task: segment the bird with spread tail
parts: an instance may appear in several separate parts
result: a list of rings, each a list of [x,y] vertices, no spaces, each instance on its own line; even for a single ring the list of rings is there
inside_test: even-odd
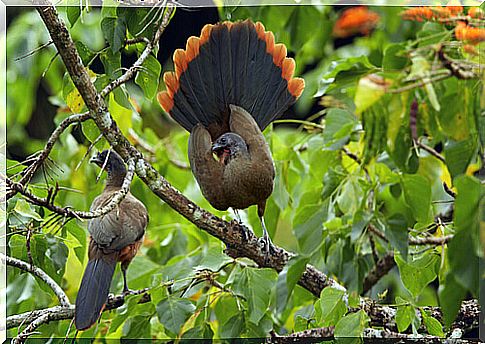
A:
[[[281,116],[299,97],[303,91],[305,84],[303,79],[293,77],[295,66],[294,59],[287,57],[287,50],[284,44],[275,44],[274,33],[265,30],[263,24],[247,20],[238,22],[225,22],[213,25],[209,24],[203,28],[200,37],[193,36],[188,39],[185,50],[177,49],[173,56],[175,71],[165,73],[163,78],[167,89],[157,95],[162,108],[176,121],[190,133],[188,153],[191,168],[204,196],[214,208],[220,210],[243,209],[256,204],[263,231],[263,243],[267,253],[272,247],[263,219],[267,200],[273,191],[275,171],[271,154],[262,132],[270,123]]]
[[[75,325],[77,330],[85,330],[92,326],[99,318],[108,298],[109,290],[117,262],[121,262],[121,267],[124,283],[123,293],[129,292],[126,275],[126,271],[130,263],[135,256],[142,243],[148,221],[148,214],[144,204],[128,192],[123,200],[112,210],[106,214],[90,220],[88,226],[90,237],[88,253],[89,260],[85,270],[77,296],[75,307]],[[113,197],[122,187],[127,171],[126,167],[122,159],[115,151],[106,150],[93,157],[90,161],[107,171],[106,185],[103,191],[92,203],[91,212],[107,205]]]

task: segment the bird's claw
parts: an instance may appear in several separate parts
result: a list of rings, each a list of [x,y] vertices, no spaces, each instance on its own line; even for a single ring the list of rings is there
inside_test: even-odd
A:
[[[128,288],[125,288],[122,293],[123,296],[126,296],[131,295],[135,293],[135,291]]]
[[[265,255],[265,264],[268,264],[270,255],[274,254],[276,251],[276,250],[269,236],[264,236],[264,235],[258,240]]]

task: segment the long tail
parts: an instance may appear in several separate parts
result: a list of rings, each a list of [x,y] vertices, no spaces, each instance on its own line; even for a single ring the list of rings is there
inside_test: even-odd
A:
[[[80,288],[77,295],[75,309],[75,325],[77,330],[84,330],[92,326],[98,319],[103,309],[107,299],[111,282],[116,265],[116,261],[112,260],[106,260],[100,258],[89,260],[81,282]]]
[[[200,37],[189,37],[185,50],[177,49],[173,56],[175,71],[163,74],[167,90],[158,94],[158,99],[163,109],[167,112],[181,125],[189,131],[198,123],[202,123],[214,136],[214,126],[220,128],[227,127],[229,104],[237,105],[250,112],[262,130],[272,121],[278,117],[298,99],[304,88],[304,79],[293,77],[296,62],[291,58],[286,57],[287,51],[284,44],[275,44],[273,32],[265,31],[264,26],[259,22],[255,24],[249,20],[237,23],[225,22],[214,25],[209,24],[204,27]]]

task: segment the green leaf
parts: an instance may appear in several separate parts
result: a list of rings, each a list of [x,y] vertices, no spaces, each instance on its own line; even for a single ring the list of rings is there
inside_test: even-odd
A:
[[[405,332],[409,326],[413,321],[416,316],[416,311],[414,307],[410,304],[400,297],[396,297],[396,302],[399,306],[397,307],[396,318],[396,322],[399,332]]]
[[[219,246],[217,247],[211,247],[207,253],[203,257],[199,265],[194,268],[197,270],[205,270],[218,271],[224,266],[229,263],[235,261],[222,252],[222,248]]]
[[[407,174],[403,176],[403,188],[405,201],[410,208],[417,222],[425,223],[430,220],[431,196],[431,186],[429,182],[425,177],[418,175],[411,175]]]
[[[76,256],[82,265],[85,257],[87,246],[86,238],[86,234],[85,230],[72,221],[71,221],[66,224],[66,227],[69,233],[76,239],[80,246],[76,246],[74,249]]]
[[[123,329],[122,331],[123,337],[128,338],[151,338],[151,323],[150,325],[151,316],[143,315],[136,315],[128,317],[123,325]]]
[[[326,72],[322,76],[318,90],[314,97],[321,97],[326,93],[336,88],[343,88],[353,84],[364,75],[377,71],[376,67],[370,63],[367,56],[362,56],[358,57],[352,57],[332,62],[332,63]]]
[[[189,300],[176,297],[172,296],[167,297],[169,298],[164,299],[157,304],[156,308],[159,321],[163,324],[166,329],[175,334],[179,333],[181,327],[191,315],[192,315],[196,308]]]
[[[395,43],[387,46],[384,52],[382,66],[385,72],[400,71],[409,63],[409,59],[407,57],[406,45],[402,43]]]
[[[224,339],[229,338],[235,338],[239,337],[244,328],[244,312],[243,314],[242,312],[235,315],[230,318],[225,322],[224,322],[220,328],[220,338]]]
[[[354,126],[356,125],[357,121],[356,117],[348,111],[341,109],[335,108],[331,108],[328,112],[325,118],[325,129],[323,132],[323,136],[326,142],[330,142],[344,138],[350,135]]]
[[[334,334],[335,338],[356,337],[361,338],[363,334],[363,330],[366,328],[369,321],[369,317],[367,315],[363,310],[359,310],[358,312],[347,315],[340,319],[340,321],[336,324]]]
[[[114,53],[119,51],[124,45],[126,34],[126,26],[125,22],[123,18],[113,17],[105,17],[101,22],[101,27],[104,36],[106,40],[110,46],[111,51]]]
[[[387,225],[385,229],[386,238],[388,238],[392,246],[393,247],[398,250],[405,260],[407,260],[408,248],[408,237],[407,222],[405,217],[401,214],[398,213],[391,216],[387,221]]]
[[[297,256],[291,258],[285,266],[278,276],[277,287],[277,308],[279,312],[283,311],[293,291],[293,290],[305,269],[310,258],[302,256]]]
[[[364,111],[377,102],[382,96],[386,94],[386,88],[381,84],[376,83],[374,80],[368,77],[364,77],[359,80],[356,88],[354,100],[355,106],[355,112],[358,116]]]
[[[410,262],[405,261],[400,255],[395,255],[395,260],[398,266],[403,284],[410,293],[416,298],[422,293],[423,289],[437,277],[437,272],[439,268],[439,257],[433,253],[429,253],[415,259]]]
[[[209,323],[205,322],[192,328],[188,330],[182,335],[182,339],[212,339],[214,335],[213,331]],[[185,341],[181,341],[182,344]]]
[[[33,219],[37,221],[42,221],[42,217],[32,209],[29,203],[23,199],[18,199],[14,208],[14,211],[18,214],[25,217]]]
[[[135,83],[141,87],[144,93],[147,98],[152,99],[156,94],[158,90],[159,81],[161,70],[161,66],[158,60],[151,54],[144,62],[138,72],[135,79]]]
[[[311,255],[315,250],[319,248],[323,240],[323,222],[326,218],[326,210],[320,205],[307,205],[302,207],[295,217],[293,230],[298,241],[298,245],[302,253],[306,255]]]
[[[465,172],[473,156],[475,156],[476,142],[472,137],[468,139],[463,141],[456,142],[451,140],[446,143],[444,153],[445,151],[445,158],[448,169],[452,177],[455,177]]]
[[[435,318],[430,315],[425,311],[422,310],[421,313],[423,320],[423,322],[427,330],[430,335],[439,337],[443,338],[444,334],[442,326],[440,322]]]
[[[81,41],[76,41],[75,43],[76,49],[78,52],[81,58],[84,65],[84,66],[88,66],[96,56],[96,54],[90,49]]]
[[[455,277],[452,273],[448,273],[445,279],[445,283],[438,288],[438,293],[440,304],[442,308],[443,314],[444,324],[448,327],[452,324],[456,317],[460,309],[462,301],[466,295],[466,289],[462,285],[458,283]]]
[[[233,288],[235,292],[245,297],[248,303],[249,320],[255,324],[258,324],[268,308],[270,300],[271,291],[276,282],[277,274],[274,270],[268,268],[260,269],[245,267],[234,283]]]
[[[66,10],[67,15],[71,28],[72,28],[77,21],[81,13],[82,8],[79,6],[68,6]]]
[[[331,326],[335,326],[339,321],[347,312],[347,308],[343,299],[345,292],[331,287],[327,287],[322,290],[320,297],[320,304],[322,319],[321,319],[323,327]]]

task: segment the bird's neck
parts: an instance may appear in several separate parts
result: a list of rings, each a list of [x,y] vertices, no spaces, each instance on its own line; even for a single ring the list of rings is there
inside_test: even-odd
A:
[[[106,183],[106,187],[121,187],[124,181],[124,179],[126,175],[126,173],[117,172],[113,171],[108,171],[108,174]]]

